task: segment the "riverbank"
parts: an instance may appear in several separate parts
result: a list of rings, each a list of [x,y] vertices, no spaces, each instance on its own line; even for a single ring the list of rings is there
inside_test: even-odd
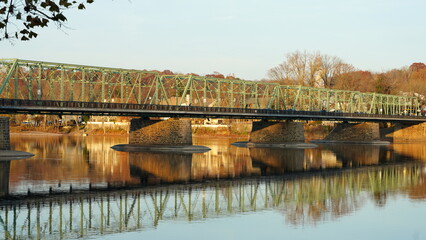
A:
[[[10,126],[10,134],[29,135],[59,135],[82,136],[129,136],[128,130],[117,128],[88,127],[84,125],[76,126],[25,126],[20,125],[16,126]],[[227,125],[192,125],[192,135],[195,137],[225,137],[229,138],[242,137],[249,137],[251,130],[251,121],[242,123]],[[323,125],[319,122],[313,122],[305,125],[305,137],[306,141],[322,139],[331,131],[332,127],[328,125]]]

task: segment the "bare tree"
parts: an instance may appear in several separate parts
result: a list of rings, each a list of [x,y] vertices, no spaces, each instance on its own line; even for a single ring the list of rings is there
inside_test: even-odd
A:
[[[343,62],[340,58],[327,55],[323,55],[318,52],[312,52],[314,53],[295,51],[297,52],[288,53],[284,62],[273,68],[268,71],[268,77],[272,80],[281,82],[286,84],[290,83],[308,86],[321,86],[329,88],[333,85],[335,76],[346,72],[353,71],[353,67],[350,65]]]
[[[320,83],[319,85],[326,88],[331,88],[335,83],[336,77],[339,75],[350,72],[355,70],[353,66],[349,64],[344,63],[341,59],[335,56],[325,55],[320,55],[320,64],[319,77]]]

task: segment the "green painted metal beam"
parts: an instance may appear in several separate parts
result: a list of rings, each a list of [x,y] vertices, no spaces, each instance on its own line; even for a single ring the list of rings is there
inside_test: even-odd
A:
[[[14,59],[0,59],[0,98],[11,98],[49,100],[103,102],[175,105],[185,105],[214,107],[271,109],[282,110],[291,109],[301,111],[335,111],[339,112],[383,114],[393,115],[404,114],[414,115],[419,113],[420,101],[415,97],[390,95],[331,89],[284,85],[262,81],[250,81],[237,79],[223,79],[191,75],[163,75],[155,71],[114,68]]]

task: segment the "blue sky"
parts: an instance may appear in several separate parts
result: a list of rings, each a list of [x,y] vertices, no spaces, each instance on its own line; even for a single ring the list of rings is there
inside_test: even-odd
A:
[[[68,21],[66,27],[59,29],[55,26],[39,30],[39,38],[28,42],[0,42],[0,58],[13,58],[125,68],[157,70],[169,69],[175,72],[205,74],[217,71],[226,75],[231,74],[244,79],[253,80],[265,78],[268,70],[282,62],[286,54],[297,50],[304,51],[319,51],[324,54],[336,56],[362,70],[384,71],[409,65],[414,62],[426,62],[426,0],[300,0],[296,1],[280,0],[133,0],[96,0],[84,11],[72,10],[67,13]]]

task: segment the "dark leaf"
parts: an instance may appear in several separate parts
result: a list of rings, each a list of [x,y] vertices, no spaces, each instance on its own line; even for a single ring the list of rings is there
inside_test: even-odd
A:
[[[29,38],[35,38],[39,35],[38,34],[32,31],[29,33]]]
[[[50,5],[49,11],[54,12],[59,12],[60,10],[59,6],[55,3],[54,2],[50,2],[49,7]]]

